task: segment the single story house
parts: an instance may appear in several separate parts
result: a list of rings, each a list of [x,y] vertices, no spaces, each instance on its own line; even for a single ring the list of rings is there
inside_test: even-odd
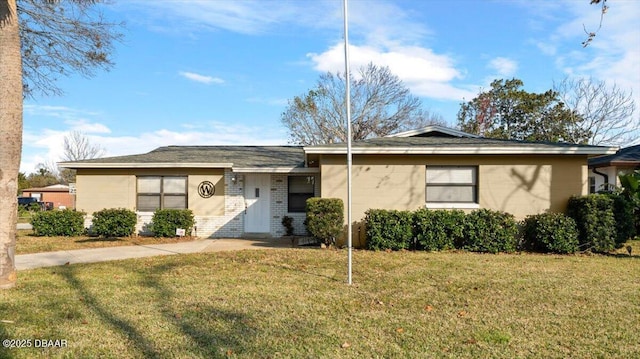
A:
[[[636,145],[618,150],[615,154],[601,156],[589,159],[588,163],[589,171],[589,178],[590,188],[589,193],[595,193],[602,190],[610,189],[610,187],[620,187],[619,175],[632,171],[636,169],[640,169],[640,145]]]
[[[76,169],[76,209],[88,212],[87,223],[91,221],[91,213],[106,208],[126,208],[136,211],[139,217],[139,230],[143,233],[156,208],[190,208],[196,217],[196,235],[206,237],[237,237],[256,235],[277,237],[284,234],[283,216],[292,216],[296,234],[304,234],[305,200],[314,196],[347,199],[346,148],[345,143],[310,146],[168,146],[143,154],[60,163],[60,167]],[[569,196],[588,194],[587,162],[589,157],[615,153],[616,148],[559,143],[538,143],[489,139],[439,126],[427,127],[386,137],[360,141],[352,143],[353,163],[353,219],[356,224],[360,224],[367,209],[374,208],[412,210],[423,207],[471,210],[479,208],[488,208],[510,212],[518,218],[546,211],[564,211]],[[354,244],[362,244],[363,231],[360,225],[354,232]]]
[[[38,201],[51,204],[52,208],[60,209],[69,208],[74,208],[74,197],[70,190],[68,185],[60,184],[56,184],[44,187],[29,188],[22,190],[22,196],[37,198]]]

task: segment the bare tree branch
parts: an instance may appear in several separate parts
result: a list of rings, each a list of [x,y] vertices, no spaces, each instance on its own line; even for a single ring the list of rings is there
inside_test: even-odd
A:
[[[64,137],[64,146],[63,161],[76,161],[96,158],[104,155],[106,151],[103,147],[91,143],[90,139],[86,135],[79,131],[73,131]]]
[[[594,31],[588,31],[583,23],[584,32],[588,35],[586,40],[582,42],[582,47],[587,47],[593,40],[602,27],[603,19],[609,8],[606,4],[607,0],[591,0],[590,3],[591,5],[596,4],[601,4],[601,11],[599,24],[598,28]]]
[[[361,140],[373,137],[378,137],[435,123],[443,124],[444,122],[440,116],[431,114],[421,108],[420,100],[412,96],[399,78],[391,73],[388,68],[370,64],[358,69],[359,79],[351,79],[352,132],[354,140]],[[346,142],[346,115],[345,92],[346,80],[344,74],[327,73],[320,76],[316,88],[301,96],[297,96],[290,100],[287,110],[282,114],[282,123],[289,129],[290,142],[305,145]]]
[[[24,97],[31,97],[37,92],[47,95],[59,95],[63,92],[56,84],[58,75],[68,76],[74,72],[89,77],[93,75],[96,68],[109,69],[113,64],[110,58],[113,53],[113,43],[120,40],[122,35],[115,30],[124,24],[106,21],[97,4],[103,1],[95,0],[51,1],[34,0],[18,0],[19,25],[22,51]]]
[[[589,143],[595,145],[610,145],[621,146],[629,143],[640,136],[640,116],[634,116],[636,107],[631,90],[627,93],[615,84],[608,86],[605,81],[597,81],[591,78],[574,79],[566,78],[558,83],[554,83],[554,90],[558,92],[561,100],[567,107],[582,117],[583,121],[575,124],[590,134]]]

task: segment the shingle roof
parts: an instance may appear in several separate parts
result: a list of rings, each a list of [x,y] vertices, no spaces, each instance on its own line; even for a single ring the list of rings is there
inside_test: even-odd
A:
[[[455,145],[474,146],[482,147],[489,146],[531,147],[545,146],[554,147],[572,147],[576,146],[591,147],[587,145],[579,145],[564,143],[530,142],[484,138],[480,137],[475,138],[461,137],[388,137],[384,138],[376,138],[355,142],[351,145],[358,147],[425,147],[423,146],[443,147]],[[344,147],[346,144],[340,143],[340,144],[321,145],[317,147]]]
[[[618,166],[621,165],[640,165],[640,145],[636,145],[621,149],[614,154],[605,156],[597,157],[589,160],[589,166],[592,167]]]
[[[60,163],[60,167],[71,168],[184,167],[250,169],[304,169],[305,154],[338,154],[346,152],[346,144],[340,143],[305,147],[297,146],[168,146],[158,148],[146,154],[112,157]],[[609,147],[593,146],[562,143],[531,142],[481,138],[483,137],[419,136],[417,137],[383,137],[354,142],[352,146],[356,153],[376,154],[380,153],[391,154],[515,154],[519,155],[536,154],[567,154],[600,155],[613,153],[616,149]]]
[[[61,167],[76,168],[80,167],[87,168],[92,164],[101,165],[108,164],[121,165],[125,167],[129,164],[144,164],[177,163],[187,166],[192,163],[200,165],[207,164],[218,165],[223,164],[234,167],[249,168],[289,167],[291,168],[304,167],[304,153],[301,146],[168,146],[159,148],[144,154],[121,156],[60,163]]]
[[[57,184],[43,187],[36,187],[23,189],[23,191],[28,192],[69,192],[69,185]]]

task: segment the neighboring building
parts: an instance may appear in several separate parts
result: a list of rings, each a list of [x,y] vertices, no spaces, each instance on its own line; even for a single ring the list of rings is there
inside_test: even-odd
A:
[[[640,169],[640,145],[637,145],[621,149],[614,154],[597,157],[590,159],[588,163],[589,170],[589,180],[590,186],[589,193],[595,193],[599,191],[611,189],[609,187],[620,187],[619,175],[632,171],[635,169]]]
[[[37,198],[40,202],[44,202],[45,204],[50,203],[52,208],[61,209],[67,208],[74,209],[74,196],[70,193],[69,186],[60,184],[59,184],[38,188],[27,188],[22,191],[22,197],[30,197]]]
[[[342,144],[312,146],[174,146],[162,147],[145,154],[60,163],[61,167],[76,169],[77,209],[90,213],[105,208],[129,208],[139,214],[139,230],[143,232],[156,208],[190,208],[194,211],[198,236],[215,237],[239,237],[247,235],[281,236],[285,233],[281,221],[284,215],[294,218],[295,233],[304,234],[304,205],[307,198],[315,196],[346,199],[346,146]],[[439,126],[428,127],[388,137],[353,142],[353,220],[360,224],[367,209],[376,208],[411,210],[419,208],[457,208],[465,210],[488,208],[510,212],[518,218],[546,211],[564,211],[569,196],[586,194],[588,190],[587,161],[589,157],[615,153],[615,148],[583,145],[540,143],[487,139]],[[364,233],[360,226],[354,230],[354,236],[362,237]]]

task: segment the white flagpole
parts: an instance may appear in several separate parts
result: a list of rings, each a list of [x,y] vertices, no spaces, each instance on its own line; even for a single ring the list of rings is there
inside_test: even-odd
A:
[[[344,46],[345,56],[346,110],[347,132],[347,235],[348,257],[348,278],[347,282],[350,286],[352,283],[352,201],[352,164],[351,141],[352,134],[351,133],[350,88],[350,81],[348,41],[348,9],[347,0],[343,0],[344,10]]]

